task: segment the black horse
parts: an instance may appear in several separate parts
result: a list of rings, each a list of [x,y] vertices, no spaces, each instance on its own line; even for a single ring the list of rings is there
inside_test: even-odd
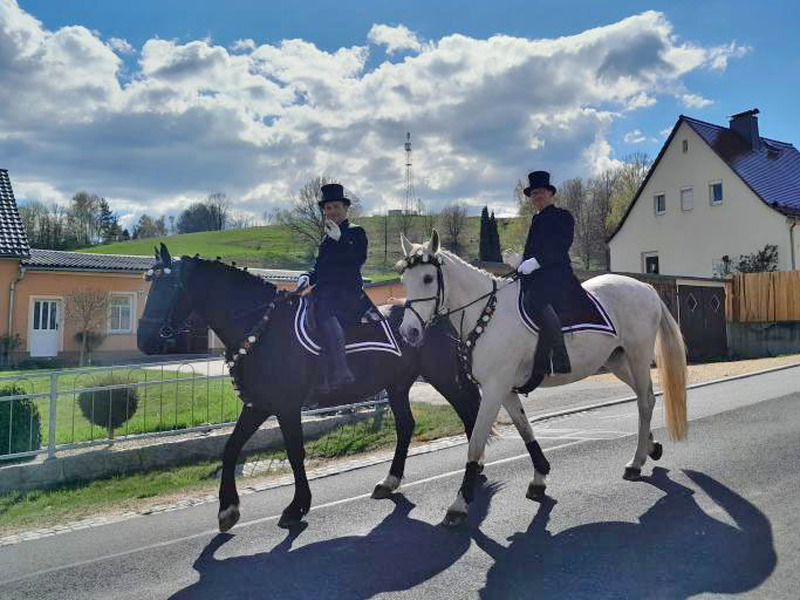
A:
[[[229,530],[239,519],[239,500],[235,483],[235,467],[244,444],[270,415],[277,416],[295,481],[295,497],[282,514],[279,525],[285,528],[298,523],[310,509],[311,494],[304,467],[305,454],[301,421],[301,406],[322,403],[328,406],[359,401],[386,390],[396,423],[397,445],[388,477],[375,487],[373,498],[388,497],[399,485],[415,423],[410,409],[409,389],[420,374],[450,402],[463,422],[467,436],[471,435],[480,400],[479,390],[459,374],[456,343],[447,323],[432,327],[424,345],[416,349],[399,342],[402,356],[384,352],[361,352],[350,355],[347,361],[357,380],[335,398],[315,397],[319,359],[304,349],[295,336],[294,321],[300,299],[296,294],[278,291],[274,285],[242,269],[194,256],[173,260],[164,244],[156,251],[156,263],[146,276],[152,283],[143,317],[139,321],[137,340],[139,349],[148,354],[164,353],[192,313],[199,315],[224,343],[231,376],[244,406],[234,429],[225,446],[220,491],[219,527],[222,532]],[[395,332],[402,319],[403,307],[392,307],[388,319]]]

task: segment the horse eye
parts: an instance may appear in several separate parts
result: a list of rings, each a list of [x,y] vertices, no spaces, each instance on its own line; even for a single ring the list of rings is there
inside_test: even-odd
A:
[[[428,274],[423,277],[423,281],[425,284],[429,284],[433,282],[433,276],[429,274]]]

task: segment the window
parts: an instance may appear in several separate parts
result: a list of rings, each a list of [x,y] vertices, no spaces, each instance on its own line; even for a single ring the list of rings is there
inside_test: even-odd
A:
[[[711,205],[720,205],[723,201],[723,190],[721,180],[716,182],[711,182],[709,185],[709,199]]]
[[[682,139],[682,151],[683,153],[687,153],[688,151],[688,140],[684,139],[683,141]]]
[[[643,264],[643,272],[647,274],[659,274],[659,260],[657,252],[646,252],[642,254]]]
[[[666,198],[664,193],[654,195],[654,211],[656,215],[661,215],[665,214],[666,210]]]
[[[680,190],[681,200],[681,207],[683,211],[688,211],[693,210],[693,188],[685,188]]]
[[[129,294],[115,294],[110,296],[110,320],[109,331],[112,333],[132,333],[133,300],[133,295]]]

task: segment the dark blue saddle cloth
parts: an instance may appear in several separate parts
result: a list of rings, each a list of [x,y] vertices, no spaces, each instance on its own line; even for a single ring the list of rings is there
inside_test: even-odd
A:
[[[595,331],[615,336],[617,332],[605,309],[597,298],[590,292],[582,288],[578,292],[563,300],[559,306],[554,307],[562,322],[562,332]],[[532,316],[527,314],[524,305],[524,294],[521,285],[518,300],[518,310],[521,318],[527,328],[531,331],[538,334],[539,328],[534,322]]]
[[[345,349],[347,354],[362,352],[388,352],[397,356],[401,356],[402,352],[388,321],[384,319],[365,294],[366,301],[363,305],[364,309],[359,311],[359,318],[342,324],[345,334],[346,344]],[[306,297],[301,298],[295,315],[294,324],[295,336],[303,348],[312,354],[319,355],[321,350],[320,335],[314,324],[312,313],[313,302]]]

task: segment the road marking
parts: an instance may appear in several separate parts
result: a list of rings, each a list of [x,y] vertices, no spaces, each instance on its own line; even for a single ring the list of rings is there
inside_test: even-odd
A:
[[[157,549],[219,533],[218,529],[214,528],[198,533],[121,552],[76,562],[71,564],[33,572],[16,578],[0,581],[0,587],[20,582],[35,577],[72,569],[127,556],[140,552]],[[326,503],[311,507],[311,512],[365,499],[371,497],[371,492]],[[458,469],[401,485],[404,489],[456,475],[463,475],[463,469]],[[273,515],[239,523],[235,528],[243,528],[279,519],[281,515]],[[525,453],[485,463],[485,467],[503,464],[522,459],[529,459],[529,454]],[[580,439],[543,449],[545,453],[555,450],[587,442],[591,440]]]

